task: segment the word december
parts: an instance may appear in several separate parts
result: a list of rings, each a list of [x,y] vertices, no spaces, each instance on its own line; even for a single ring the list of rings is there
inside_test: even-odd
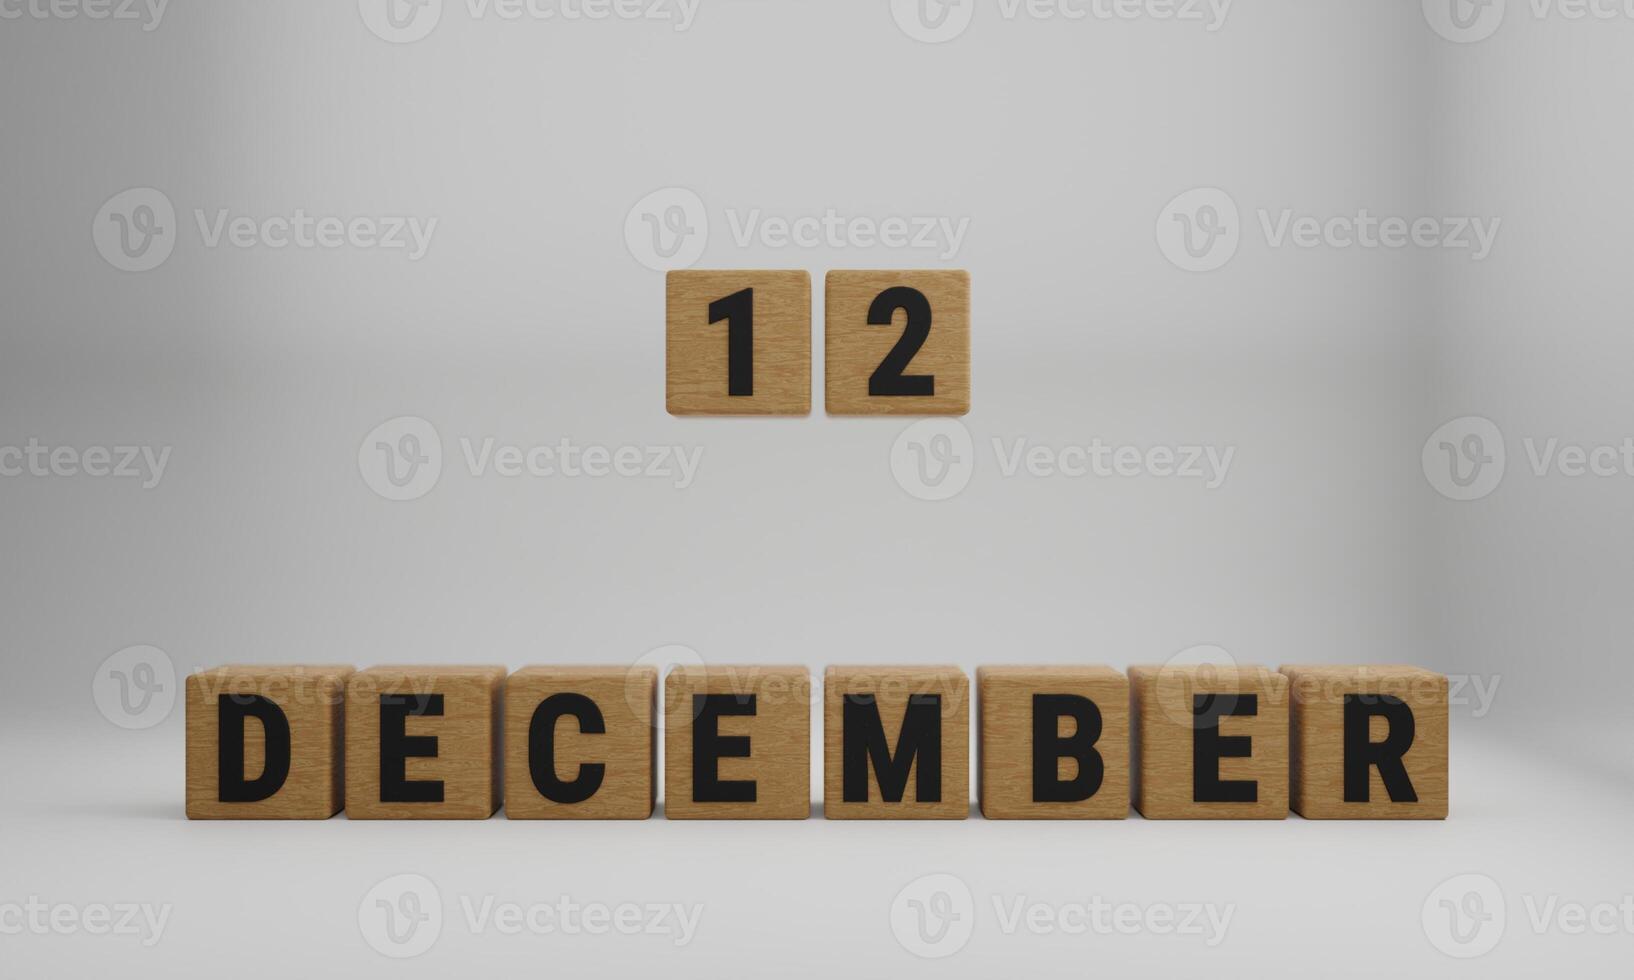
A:
[[[811,674],[803,667],[677,667],[662,681],[664,713],[658,714],[659,677],[655,668],[530,667],[511,675],[499,667],[231,667],[195,674],[187,682],[187,814],[194,818],[328,818],[344,808],[353,819],[485,819],[504,805],[516,819],[645,819],[655,811],[658,733],[664,738],[667,818],[803,819],[810,815]],[[1418,668],[1361,666],[1201,667],[986,667],[976,673],[980,807],[987,818],[1123,818],[1133,806],[1147,818],[1281,819],[1291,808],[1309,818],[1440,819],[1447,815],[1447,678]],[[962,819],[969,815],[970,681],[957,667],[829,667],[823,686],[824,814],[831,819]]]

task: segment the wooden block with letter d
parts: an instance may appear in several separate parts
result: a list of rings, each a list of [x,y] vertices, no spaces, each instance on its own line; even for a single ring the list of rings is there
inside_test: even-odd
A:
[[[809,272],[797,270],[676,270],[666,274],[666,344],[667,408],[671,415],[749,416],[754,415],[808,416],[811,404],[811,288]]]
[[[672,819],[805,819],[810,816],[810,740],[811,678],[806,667],[766,666],[684,666],[674,668],[665,679],[665,816]]]
[[[651,667],[539,667],[527,667],[511,675],[505,683],[505,810],[510,819],[647,819],[654,810],[656,747],[656,669]]]
[[[231,666],[193,674],[186,679],[186,815],[193,819],[327,819],[342,809],[343,792],[344,689],[353,668],[337,666]]]
[[[969,811],[969,680],[961,668],[948,667],[828,667],[824,680],[825,816],[830,819],[966,819]]]
[[[1449,807],[1448,736],[1448,681],[1444,675],[1409,666],[1283,666],[1280,671],[1289,678],[1292,716],[1292,809],[1309,819],[1446,819]]]
[[[977,671],[978,707],[978,790],[982,815],[989,819],[1125,819],[1129,809],[1129,684],[1122,672],[1103,666],[980,667]]]
[[[350,819],[487,819],[497,810],[502,797],[499,753],[501,696],[506,671],[502,667],[438,666],[375,667],[352,675],[347,685],[346,808]]]
[[[895,415],[960,416],[969,412],[971,395],[970,274],[963,270],[920,270],[916,271],[832,271],[827,275],[825,295],[825,405],[830,415]]]
[[[1205,665],[1132,667],[1129,671],[1133,725],[1132,780],[1135,807],[1148,819],[1286,819],[1289,800],[1289,705],[1287,677],[1258,666]]]

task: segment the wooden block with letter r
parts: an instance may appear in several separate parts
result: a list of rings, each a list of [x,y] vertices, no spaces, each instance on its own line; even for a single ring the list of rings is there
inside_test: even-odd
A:
[[[672,819],[806,819],[810,814],[810,735],[811,681],[808,669],[796,666],[684,666],[674,668],[665,679],[665,816]]]
[[[505,687],[505,810],[510,819],[646,819],[653,813],[655,790],[657,669],[650,667],[572,667],[538,666],[521,669],[507,679]]]
[[[344,688],[353,668],[341,666],[229,666],[190,675],[186,681],[186,815],[193,819],[328,819],[341,809],[343,796],[343,762]]]
[[[966,819],[969,811],[969,680],[963,670],[950,666],[934,667],[828,667],[824,680],[825,816],[830,819]]]
[[[500,775],[501,695],[506,673],[503,667],[443,666],[396,666],[372,668],[352,675],[347,685],[346,808],[350,819],[487,819],[496,811],[503,796]]]
[[[749,416],[754,415],[805,416],[811,411],[811,288],[809,272],[798,270],[679,270],[666,274],[667,408],[671,415]]]
[[[910,271],[832,271],[827,275],[825,295],[825,410],[832,415],[893,415],[960,416],[969,412],[971,393],[971,325],[969,272],[962,270],[918,270]]]
[[[1129,809],[1129,684],[1122,672],[1103,666],[978,667],[978,785],[981,810],[987,819],[1125,819]]]
[[[1446,819],[1449,810],[1448,681],[1444,675],[1410,666],[1285,666],[1280,669],[1290,682],[1292,721],[1292,808],[1308,819]]]
[[[1148,819],[1286,819],[1289,800],[1289,703],[1287,678],[1263,667],[1203,665],[1132,666],[1129,671],[1133,727],[1132,780],[1135,807]]]

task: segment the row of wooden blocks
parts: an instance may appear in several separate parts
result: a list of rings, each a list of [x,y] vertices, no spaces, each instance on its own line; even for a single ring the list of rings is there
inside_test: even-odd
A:
[[[810,274],[799,270],[679,270],[668,273],[666,288],[666,383],[668,412],[677,415],[809,415],[811,408],[812,316]],[[970,276],[965,270],[911,270],[903,271],[832,271],[827,274],[825,300],[825,408],[830,415],[964,415],[970,407]]]
[[[508,675],[503,667],[226,667],[191,675],[186,682],[187,815],[194,818],[328,819],[343,807],[353,819],[487,819],[504,803],[509,818],[643,819],[653,814],[657,784],[657,736],[663,731],[665,815],[670,818],[803,819],[810,815],[812,678],[804,666],[676,667],[663,679],[663,716],[658,713],[659,672],[649,667],[530,667]],[[1409,666],[1219,666],[1179,667],[984,667],[977,670],[979,799],[987,818],[1121,819],[1133,804],[1146,818],[1282,819],[1291,807],[1307,818],[1441,819],[1448,813],[1448,686],[1445,676]],[[823,688],[824,812],[828,818],[964,819],[969,811],[970,681],[957,667],[829,667]]]

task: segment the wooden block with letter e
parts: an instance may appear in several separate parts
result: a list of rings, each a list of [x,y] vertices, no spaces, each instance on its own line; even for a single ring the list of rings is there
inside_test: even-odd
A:
[[[767,415],[804,416],[811,411],[811,288],[809,272],[798,270],[679,270],[666,274],[667,407],[670,414],[732,416]]]
[[[1292,719],[1292,809],[1309,819],[1446,819],[1449,805],[1448,679],[1441,674],[1410,666],[1284,666],[1280,671],[1289,678]]]
[[[824,680],[825,816],[830,819],[966,819],[969,811],[969,680],[961,668],[947,667],[828,667]]]
[[[328,666],[229,666],[194,674],[186,679],[186,815],[193,819],[327,819],[342,809],[343,792],[344,689],[352,667]]]
[[[350,819],[487,819],[501,803],[500,742],[501,693],[506,673],[503,667],[443,666],[375,667],[352,675],[347,685],[346,808]]]
[[[796,666],[686,666],[677,667],[665,678],[665,817],[676,819],[805,819],[810,816],[810,737],[811,681],[808,669]]]
[[[1133,725],[1132,779],[1135,807],[1149,819],[1286,819],[1289,794],[1289,722],[1287,677],[1258,666],[1205,665],[1130,667]]]
[[[981,811],[987,819],[1125,819],[1129,809],[1129,685],[1123,673],[1105,666],[1018,666],[1014,667],[979,667],[977,673],[979,727],[978,738],[978,788]]]
[[[539,667],[527,667],[511,675],[505,683],[505,810],[511,819],[647,819],[653,812],[655,791],[657,670],[651,667]]]
[[[965,415],[971,405],[970,274],[963,270],[920,270],[916,271],[833,271],[827,274],[825,309],[825,405],[830,415]]]

